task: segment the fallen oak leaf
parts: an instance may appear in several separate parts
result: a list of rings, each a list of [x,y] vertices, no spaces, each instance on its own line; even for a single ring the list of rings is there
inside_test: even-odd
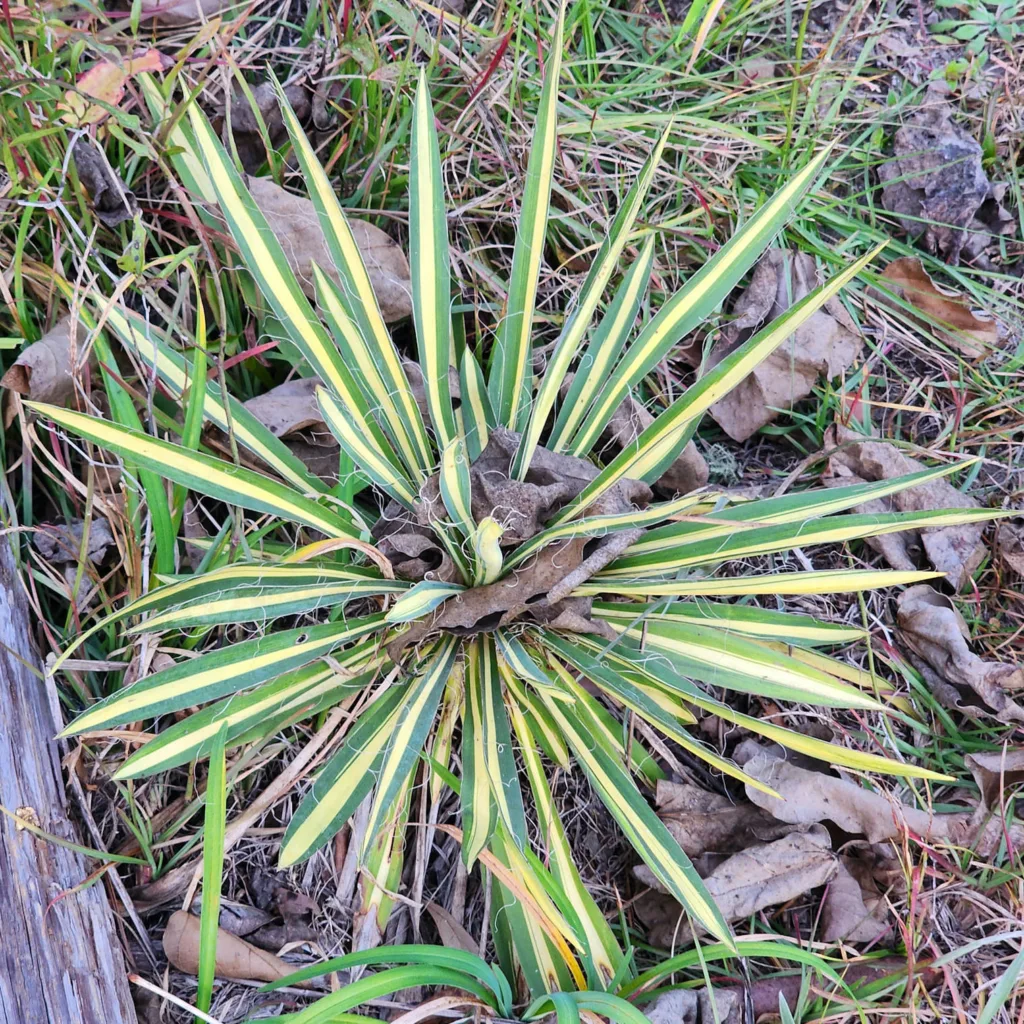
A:
[[[1024,721],[1024,709],[1008,696],[1006,692],[1024,689],[1024,670],[1019,666],[982,659],[971,651],[968,642],[970,634],[966,623],[949,598],[927,585],[917,585],[899,595],[897,621],[904,640],[917,659],[918,667],[926,667],[943,683],[955,690],[966,688],[978,696],[999,721]]]
[[[985,805],[991,808],[1003,806],[1008,791],[1024,782],[1024,747],[1006,750],[968,754],[964,759],[965,764],[971,772],[980,791]]]
[[[887,905],[870,866],[864,863],[862,859],[847,855],[838,857],[838,867],[835,877],[829,882],[822,902],[821,919],[821,937],[825,942],[873,943],[883,938],[892,928]]]
[[[296,968],[273,954],[260,949],[222,928],[218,928],[216,946],[215,975],[223,978],[269,982],[279,980],[294,972]],[[163,937],[163,948],[169,962],[181,972],[198,975],[200,945],[200,918],[180,909],[170,916]],[[296,987],[317,988],[310,982],[301,982]]]
[[[896,296],[921,312],[921,321],[933,328],[937,336],[956,351],[971,359],[983,358],[999,343],[999,325],[993,320],[983,320],[974,315],[968,304],[961,296],[944,292],[935,285],[920,260],[908,256],[892,261],[882,273],[883,283],[889,287]],[[895,305],[884,293],[878,293],[884,303]]]

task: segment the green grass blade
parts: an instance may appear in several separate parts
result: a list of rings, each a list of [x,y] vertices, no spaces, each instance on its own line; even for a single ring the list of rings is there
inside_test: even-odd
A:
[[[467,450],[470,460],[475,460],[486,446],[488,441],[489,429],[496,424],[482,371],[469,346],[464,349],[460,367],[461,413],[465,433]]]
[[[217,733],[210,757],[206,793],[204,824],[202,890],[196,1007],[205,1014],[210,1008],[215,973],[226,824],[226,803],[227,793],[225,752],[226,724],[222,724]]]

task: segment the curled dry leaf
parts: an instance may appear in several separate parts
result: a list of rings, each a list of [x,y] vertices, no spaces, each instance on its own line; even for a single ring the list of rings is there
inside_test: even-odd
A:
[[[607,633],[603,623],[589,619],[590,598],[569,598],[570,593],[619,554],[635,539],[635,532],[626,530],[598,538],[578,536],[548,545],[508,578],[458,594],[440,605],[432,617],[419,620],[391,646],[392,658],[435,628],[465,636],[511,622],[527,614],[532,619],[567,631]],[[591,462],[537,448],[524,481],[511,478],[511,464],[519,444],[519,435],[502,427],[490,431],[488,445],[470,467],[473,520],[496,519],[504,529],[500,544],[507,548],[534,537],[559,510],[579,495],[599,471]],[[391,501],[373,530],[374,541],[400,577],[417,581],[424,578],[461,582],[456,568],[431,531],[430,524],[446,515],[436,474],[422,484],[416,515]],[[624,478],[586,510],[589,515],[621,513],[650,502],[653,493],[641,482]]]
[[[246,401],[243,405],[278,438],[285,438],[310,428],[326,430],[326,426],[315,397],[316,388],[323,385],[317,377],[292,379],[271,389],[267,392]]]
[[[982,166],[982,150],[979,144],[953,120],[953,108],[942,102],[931,102],[913,112],[905,123],[894,135],[893,158],[879,166],[879,177],[883,184],[882,202],[886,209],[897,214],[904,231],[912,238],[922,237],[924,248],[954,264],[958,262],[963,249],[969,258],[978,255],[990,241],[990,214],[982,208],[993,201],[998,207],[998,198]]]
[[[1024,748],[1017,748],[992,752],[970,754],[965,757],[965,764],[972,773],[982,795],[982,799],[987,807],[996,808],[1002,807],[1012,788],[1024,784]]]
[[[902,532],[868,539],[867,544],[882,554],[894,569],[909,570],[918,568],[915,556],[922,550],[935,569],[947,573],[948,582],[959,591],[983,559],[987,550],[982,540],[983,524],[967,524],[961,526]],[[824,481],[827,486],[846,486],[860,482],[891,479],[922,470],[923,466],[891,445],[836,424],[826,432],[825,449],[836,449],[830,455]],[[897,511],[915,512],[943,508],[970,508],[978,506],[978,502],[955,488],[947,479],[943,478],[899,492],[887,499],[870,501],[856,507],[856,511],[866,513]]]
[[[101,148],[87,137],[80,137],[74,145],[73,157],[78,177],[89,198],[97,219],[106,226],[112,228],[134,217],[140,210],[134,194],[111,166]]]
[[[728,855],[755,843],[772,841],[792,831],[790,827],[779,822],[760,808],[750,803],[738,803],[721,794],[710,792],[692,784],[660,780],[656,788],[656,802],[658,814],[670,832],[701,873],[704,866],[698,859]]]
[[[32,543],[48,563],[58,565],[77,564],[80,556],[85,522],[79,518],[64,524],[42,525],[33,533]],[[108,520],[94,517],[90,522],[86,544],[85,559],[97,565],[102,562],[107,552],[115,543]]]
[[[1024,710],[1006,692],[1024,690],[1024,670],[1019,666],[982,659],[971,651],[968,642],[970,634],[966,623],[949,598],[924,583],[908,589],[899,598],[897,619],[903,638],[915,657],[915,663],[943,703],[970,714],[961,699],[963,694],[972,693],[981,700],[992,715],[1001,721],[1024,722]]]
[[[276,981],[294,972],[296,968],[269,952],[260,949],[220,927],[217,934],[215,973],[218,977],[266,982]],[[198,972],[200,945],[200,918],[184,911],[176,911],[169,919],[163,937],[163,947],[168,960],[176,969],[195,976]],[[300,983],[299,987],[315,987],[310,983]]]
[[[792,830],[786,835],[772,842],[755,844],[726,859],[704,877],[705,887],[728,922],[742,920],[763,909],[806,896],[811,890],[827,883],[838,870],[827,831],[818,824],[805,830]],[[682,910],[668,894],[660,898],[669,902],[670,910],[662,909],[663,920],[648,932],[653,944],[669,946],[690,941],[692,934],[688,921],[679,921]],[[658,884],[655,877],[645,865],[634,869],[638,877],[653,888]]]
[[[0,386],[16,393],[31,401],[62,405],[74,394],[76,369],[88,336],[86,328],[72,316],[65,316],[38,341],[26,347],[0,380]]]
[[[853,943],[871,943],[881,940],[892,928],[888,907],[874,871],[866,859],[845,855],[837,858],[838,863],[837,872],[828,885],[822,904],[821,937],[826,942],[843,941]]]
[[[643,1013],[651,1024],[745,1024],[743,992],[737,988],[717,988],[710,990],[702,988],[696,990],[674,989],[660,995],[651,1003],[643,1007]]]
[[[285,255],[305,294],[312,299],[316,297],[312,268],[314,263],[338,284],[339,279],[312,201],[288,192],[269,179],[248,177],[247,182],[250,192],[284,251]],[[407,258],[398,243],[375,225],[350,217],[348,222],[365,265],[383,317],[389,323],[411,317],[411,276]]]
[[[985,356],[999,342],[999,330],[995,321],[978,319],[961,296],[941,291],[931,279],[920,260],[906,257],[891,262],[881,275],[893,293],[924,314],[926,324],[945,342],[968,358],[975,359]],[[935,327],[932,321],[937,321],[942,327]]]
[[[762,746],[751,740],[744,740],[733,755],[751,777],[772,787],[781,796],[773,797],[749,785],[745,787],[748,798],[781,821],[805,825],[828,820],[852,835],[864,835],[871,844],[900,837],[907,831],[924,841],[944,841],[960,847],[974,847],[981,856],[991,855],[1004,837],[1003,821],[989,817],[984,804],[974,812],[938,814],[906,805],[881,793],[871,791],[850,780],[802,768],[788,761],[777,745]],[[1006,828],[1013,846],[1019,848],[1024,839],[1024,825],[1014,823]]]
[[[1024,577],[1024,527],[1003,522],[999,525],[996,541],[996,550],[1001,561],[1013,571],[1018,576]]]
[[[463,950],[473,954],[478,954],[480,950],[480,943],[475,940],[458,920],[448,910],[433,902],[428,902],[425,906],[435,925],[442,943],[445,947]]]
[[[245,904],[222,900],[219,915],[219,928],[237,937],[244,937],[249,935],[273,921],[273,915],[267,911]],[[197,894],[193,900],[191,907],[192,915],[197,915],[201,912],[202,896]]]
[[[848,369],[861,351],[862,340],[854,322],[836,297],[815,313],[723,399],[711,406],[710,414],[731,438],[742,442],[778,416],[778,411],[791,408],[809,394],[819,377],[833,378]],[[708,363],[713,367],[760,328],[782,314],[821,283],[815,261],[807,254],[772,248],[756,265],[751,282],[734,306],[735,320],[723,330],[723,341],[713,349]]]

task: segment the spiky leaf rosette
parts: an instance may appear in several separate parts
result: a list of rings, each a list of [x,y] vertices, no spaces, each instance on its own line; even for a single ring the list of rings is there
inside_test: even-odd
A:
[[[195,492],[262,515],[261,538],[275,521],[309,531],[306,548],[252,562],[214,552],[208,571],[167,582],[114,615],[134,633],[272,620],[332,610],[329,620],[219,647],[156,673],[86,709],[66,731],[80,734],[204,706],[143,745],[118,771],[120,779],[152,774],[203,756],[222,732],[229,749],[343,701],[353,711],[344,741],[320,770],[288,826],[279,862],[295,865],[325,845],[371,792],[366,851],[393,849],[380,835],[403,819],[410,779],[438,722],[434,753],[461,734],[461,838],[466,859],[482,858],[499,884],[495,935],[512,937],[523,973],[534,992],[581,984],[580,954],[593,983],[606,986],[621,968],[622,954],[577,872],[546,782],[540,751],[559,764],[578,763],[643,860],[703,929],[731,944],[730,930],[683,852],[645,800],[634,778],[656,778],[657,764],[608,709],[625,711],[719,771],[760,787],[688,731],[697,713],[710,713],[806,754],[850,768],[935,778],[925,769],[818,740],[739,713],[705,687],[836,708],[884,711],[885,686],[817,649],[860,638],[861,630],[731,602],[736,596],[843,593],[912,582],[934,574],[872,570],[755,575],[714,574],[732,560],[902,530],[969,522],[991,515],[987,509],[856,515],[856,507],[949,472],[938,468],[893,481],[737,503],[704,491],[656,501],[652,490],[706,411],[867,265],[874,252],[850,264],[717,364],[604,464],[595,452],[623,400],[678,342],[713,314],[789,219],[826,164],[827,149],[813,158],[633,336],[633,323],[650,274],[653,250],[647,243],[595,326],[593,322],[619,264],[666,142],[663,137],[623,201],[538,380],[533,380],[532,328],[554,162],[561,23],[552,36],[504,312],[489,353],[458,344],[451,328],[448,241],[435,120],[423,75],[415,96],[410,179],[411,267],[418,364],[403,358],[385,325],[343,209],[282,92],[284,118],[332,256],[336,277],[315,270],[319,312],[310,305],[274,236],[209,124],[194,104],[176,132],[176,164],[185,181],[216,205],[271,312],[321,381],[319,408],[342,449],[372,485],[356,506],[341,503],[237,402],[205,382],[203,413],[268,471],[248,469],[79,413],[38,406],[51,420]],[[94,312],[178,396],[190,386],[190,363],[152,324],[96,295]],[[547,867],[528,840],[520,764],[539,818]]]

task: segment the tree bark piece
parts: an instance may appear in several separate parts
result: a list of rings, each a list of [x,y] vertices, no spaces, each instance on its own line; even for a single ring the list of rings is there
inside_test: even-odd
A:
[[[0,911],[4,938],[0,942],[0,1024],[135,1024],[136,1020],[120,943],[102,883],[71,894],[70,890],[86,881],[92,868],[82,856],[42,839],[18,825],[8,814],[0,814]],[[68,817],[58,751],[54,738],[57,730],[44,682],[27,667],[40,662],[31,644],[30,617],[8,541],[0,537],[0,803],[7,810],[36,824],[46,832],[72,842],[79,841]]]

